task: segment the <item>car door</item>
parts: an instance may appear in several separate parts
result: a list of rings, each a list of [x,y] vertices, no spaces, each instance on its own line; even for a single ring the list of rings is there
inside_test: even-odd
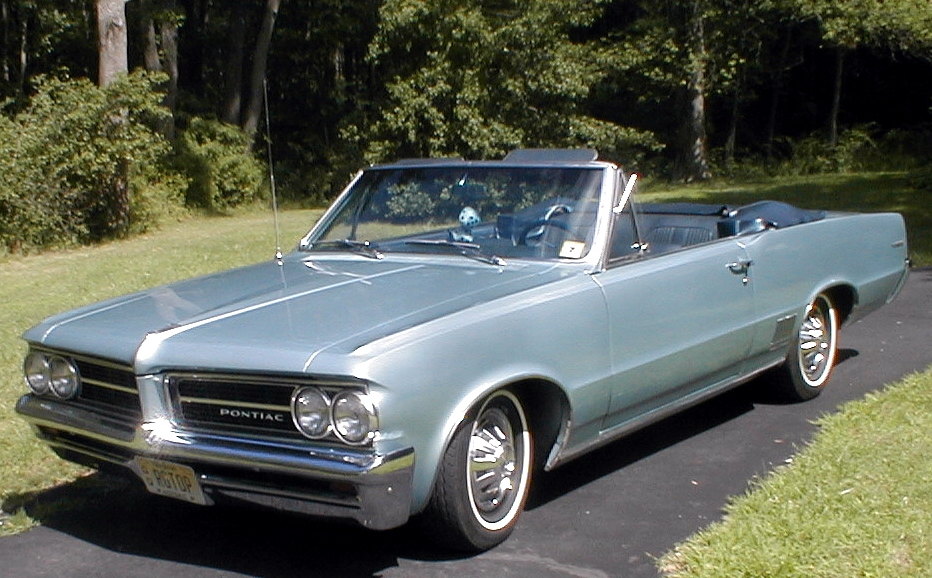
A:
[[[655,256],[646,253],[621,259],[594,276],[603,289],[609,317],[613,379],[610,403],[603,427],[609,429],[650,416],[654,412],[701,396],[739,376],[753,338],[755,311],[753,285],[749,279],[751,265],[743,246],[731,239],[723,239]]]

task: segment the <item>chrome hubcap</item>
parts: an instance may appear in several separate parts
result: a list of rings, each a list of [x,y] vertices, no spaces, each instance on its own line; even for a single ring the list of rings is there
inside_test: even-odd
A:
[[[514,499],[514,493],[520,473],[516,458],[515,438],[512,426],[505,412],[497,408],[488,408],[476,423],[470,440],[469,451],[469,486],[472,500],[481,516],[492,522],[495,518],[494,513],[502,509],[506,513]]]
[[[819,385],[819,381],[823,378],[830,367],[834,350],[834,326],[827,306],[822,300],[818,300],[808,310],[799,332],[799,358],[800,368],[807,381],[812,385]]]

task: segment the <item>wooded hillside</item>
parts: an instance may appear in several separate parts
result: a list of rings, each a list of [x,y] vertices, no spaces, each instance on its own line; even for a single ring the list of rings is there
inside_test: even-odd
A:
[[[360,164],[403,156],[454,155],[495,158],[519,146],[593,146],[610,158],[658,177],[690,181],[753,170],[832,171],[894,163],[901,168],[926,164],[932,156],[932,7],[927,0],[529,0],[259,0],[228,2],[191,0],[0,0],[0,90],[6,114],[23,133],[23,114],[34,114],[35,98],[49,82],[89,80],[103,89],[131,70],[155,72],[145,90],[157,90],[167,116],[146,125],[183,160],[172,164],[181,181],[183,203],[221,208],[239,201],[223,182],[231,170],[238,186],[259,186],[241,163],[226,169],[216,159],[243,145],[265,158],[264,94],[268,94],[274,157],[281,190],[286,197],[319,201],[333,195]],[[129,187],[126,214],[132,213],[133,156],[128,155],[126,172],[102,188]],[[23,192],[5,193],[0,178],[0,213],[23,209]],[[97,238],[124,231],[117,222],[93,234],[76,233],[75,238]],[[111,125],[100,133],[120,128],[119,98],[111,96]],[[219,141],[224,153],[206,154]]]

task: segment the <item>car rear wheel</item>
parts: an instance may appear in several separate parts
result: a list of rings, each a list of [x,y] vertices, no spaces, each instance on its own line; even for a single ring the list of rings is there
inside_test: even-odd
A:
[[[508,390],[501,390],[492,394],[483,401],[471,419],[464,421],[453,437],[443,457],[432,495],[422,518],[431,538],[446,547],[463,551],[486,550],[504,541],[512,532],[527,499],[530,485],[533,444],[525,413],[520,400]]]
[[[792,399],[800,401],[811,399],[819,395],[830,377],[836,360],[838,327],[838,313],[828,294],[819,294],[807,308],[796,339],[792,345],[787,359],[782,369],[781,385],[784,393]]]

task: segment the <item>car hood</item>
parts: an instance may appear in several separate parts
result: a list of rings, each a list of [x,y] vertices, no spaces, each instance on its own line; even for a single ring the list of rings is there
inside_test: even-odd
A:
[[[264,263],[150,289],[50,317],[25,333],[25,340],[49,347],[105,358],[135,367],[140,375],[168,369],[291,372],[306,372],[315,356],[325,350],[348,353],[375,340],[455,312],[558,279],[563,275],[553,264],[511,263],[505,268],[459,259],[399,260],[372,260],[359,257],[310,259],[288,255],[283,264]]]

